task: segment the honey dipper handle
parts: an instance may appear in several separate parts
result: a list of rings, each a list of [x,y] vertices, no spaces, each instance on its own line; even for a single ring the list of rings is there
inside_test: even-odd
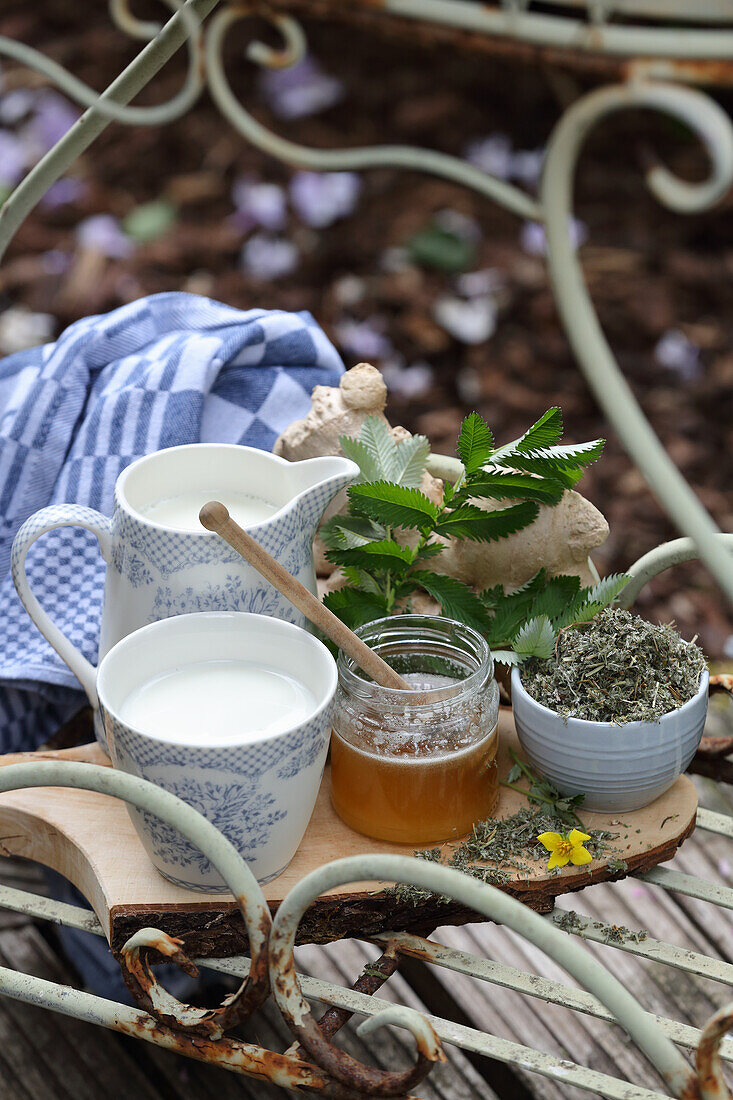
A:
[[[213,501],[204,505],[199,514],[200,521],[204,527],[220,536],[279,591],[318,628],[349,656],[380,686],[411,691],[411,686],[279,563],[231,518],[226,507],[221,502]]]

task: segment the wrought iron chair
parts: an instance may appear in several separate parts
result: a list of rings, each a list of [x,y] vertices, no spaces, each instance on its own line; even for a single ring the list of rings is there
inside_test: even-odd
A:
[[[206,84],[223,115],[248,141],[288,163],[318,171],[391,167],[419,170],[462,184],[518,215],[545,224],[549,277],[568,338],[594,395],[654,492],[684,537],[656,549],[634,565],[622,599],[629,606],[650,576],[699,555],[729,599],[733,599],[733,535],[722,535],[662,448],[620,372],[594,311],[568,231],[575,168],[588,134],[612,113],[643,106],[683,122],[699,137],[711,160],[708,177],[694,184],[678,179],[660,164],[647,170],[647,184],[659,202],[680,213],[700,212],[720,200],[733,182],[733,126],[712,96],[694,85],[730,82],[733,75],[733,10],[727,0],[698,0],[693,12],[684,0],[509,0],[489,4],[466,0],[357,0],[348,5],[310,0],[218,4],[218,0],[167,0],[174,13],[163,27],[136,19],[123,0],[110,0],[110,13],[120,29],[147,44],[101,96],[30,47],[0,38],[0,53],[36,70],[88,109],[60,142],[33,168],[0,209],[0,254],[39,199],[113,119],[129,125],[163,125],[190,110]],[[190,966],[178,942],[151,928],[135,934],[123,948],[120,961],[143,1009],[133,1009],[7,969],[0,969],[0,992],[283,1086],[339,1098],[406,1095],[443,1059],[442,1040],[605,1097],[647,1100],[663,1095],[534,1049],[374,998],[379,978],[350,990],[296,974],[292,951],[299,920],[312,901],[337,883],[378,879],[402,882],[454,898],[492,921],[504,923],[553,958],[582,986],[578,989],[403,933],[381,937],[381,978],[391,975],[400,955],[410,956],[621,1025],[661,1073],[668,1096],[714,1100],[729,1096],[720,1062],[733,1060],[733,1043],[723,1037],[733,1021],[733,1005],[714,1015],[703,1031],[647,1012],[576,940],[608,942],[609,927],[558,911],[544,919],[496,889],[436,864],[388,855],[337,860],[302,880],[280,905],[273,921],[254,877],[229,843],[193,809],[148,783],[95,765],[41,761],[2,768],[0,792],[36,786],[71,786],[102,792],[153,812],[189,837],[217,866],[236,897],[248,930],[251,959],[206,959],[206,966],[245,978],[239,992],[214,1011],[182,1005],[160,986],[149,967],[151,956]],[[603,82],[569,106],[550,137],[538,198],[445,154],[401,145],[326,151],[301,146],[269,132],[235,99],[224,69],[221,50],[230,26],[252,13],[266,16],[283,36],[281,50],[252,41],[246,55],[256,66],[288,66],[302,56],[306,42],[296,14],[380,27],[380,31],[441,40],[459,48],[482,49],[580,67]],[[330,1035],[354,1012],[363,1015],[362,1035],[390,1023],[411,1031],[417,1050],[415,1064],[405,1073],[384,1072],[361,1064],[331,1044]],[[225,1032],[261,1005],[270,990],[298,1042],[281,1055],[227,1037]],[[648,937],[629,948],[638,956],[730,984],[733,966]],[[101,926],[89,912],[0,886],[0,905],[102,935]],[[185,85],[169,102],[149,108],[129,105],[169,58],[185,44],[190,59]],[[647,882],[731,909],[733,889],[659,867],[640,876]],[[700,809],[696,824],[711,833],[733,838],[733,818]],[[336,1008],[327,1027],[318,1027],[307,1000],[311,998]],[[456,460],[435,455],[431,467],[438,476],[456,475]],[[679,1047],[696,1051],[696,1069],[690,1068]]]

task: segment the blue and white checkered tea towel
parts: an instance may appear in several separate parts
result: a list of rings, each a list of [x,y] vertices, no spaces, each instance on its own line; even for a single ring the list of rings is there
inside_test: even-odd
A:
[[[14,532],[31,513],[51,503],[80,503],[111,515],[114,485],[120,471],[139,456],[166,447],[198,441],[239,443],[270,450],[281,430],[310,409],[310,392],[316,384],[335,385],[344,368],[337,352],[310,315],[255,309],[243,312],[202,297],[177,292],[149,296],[105,315],[86,318],[71,325],[56,342],[0,360],[0,718],[0,753],[35,748],[80,706],[79,683],[30,621],[16,595],[8,569]],[[32,589],[50,616],[91,661],[96,661],[105,567],[94,536],[80,529],[67,528],[45,534],[27,555],[26,566]]]

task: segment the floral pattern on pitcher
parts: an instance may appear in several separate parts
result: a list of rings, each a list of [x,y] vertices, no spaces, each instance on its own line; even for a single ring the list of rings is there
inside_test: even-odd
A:
[[[121,576],[128,580],[133,587],[137,588],[154,583],[154,576],[144,560],[136,553],[125,553],[124,543],[116,540],[113,544],[111,563]]]
[[[225,583],[207,586],[201,589],[195,589],[190,586],[177,593],[170,585],[158,586],[148,622],[153,622],[181,614],[199,611],[240,611],[267,615],[302,625],[304,618],[287,599],[269,584],[253,591],[239,576],[228,574]]]

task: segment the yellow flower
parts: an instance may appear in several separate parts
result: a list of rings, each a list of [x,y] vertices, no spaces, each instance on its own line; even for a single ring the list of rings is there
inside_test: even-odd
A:
[[[546,832],[539,834],[537,838],[551,855],[547,865],[548,870],[558,867],[564,867],[570,862],[574,865],[582,865],[592,861],[593,856],[584,848],[583,844],[591,838],[587,835],[574,828],[569,834],[562,834],[554,832]]]

